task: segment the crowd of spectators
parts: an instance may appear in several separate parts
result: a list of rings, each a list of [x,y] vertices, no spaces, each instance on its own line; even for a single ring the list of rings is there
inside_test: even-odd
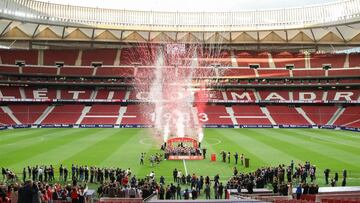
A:
[[[228,182],[226,187],[233,189],[237,189],[240,194],[242,189],[247,189],[249,193],[253,193],[253,188],[263,188],[268,184],[272,185],[273,191],[274,193],[278,193],[286,196],[292,194],[292,187],[294,183],[299,183],[305,186],[310,178],[310,186],[313,187],[318,188],[315,182],[316,178],[316,166],[309,163],[311,162],[306,162],[302,165],[295,166],[293,160],[290,165],[286,166],[283,164],[276,167],[269,167],[259,168],[255,171],[250,173],[239,173],[235,167],[234,170],[234,175]],[[313,189],[311,191],[317,192],[317,190]]]
[[[43,182],[28,180],[21,184],[16,183],[5,185],[0,185],[0,203],[48,203],[54,200],[63,200],[68,202],[79,203],[86,203],[86,198],[87,186],[75,185],[70,185],[70,184],[63,186],[60,184],[50,184]]]
[[[153,194],[157,194],[159,199],[196,199],[203,193],[208,200],[212,198],[219,199],[225,198],[229,190],[237,190],[240,194],[244,188],[251,194],[255,188],[264,188],[271,184],[274,193],[282,195],[292,195],[292,188],[296,183],[296,196],[303,194],[317,194],[319,186],[316,183],[316,166],[309,163],[295,165],[293,161],[288,167],[283,164],[276,167],[267,167],[261,168],[249,173],[241,173],[234,166],[233,175],[225,185],[220,181],[220,175],[218,174],[213,177],[191,174],[184,175],[180,170],[174,169],[172,174],[173,180],[165,181],[165,177],[161,176],[157,179],[153,170],[148,176],[141,178],[137,178],[132,172],[130,168],[126,169],[114,168],[106,168],[90,166],[78,166],[73,164],[69,170],[65,167],[61,165],[59,168],[59,182],[63,182],[65,185],[55,184],[54,166],[42,166],[28,167],[23,169],[23,180],[21,184],[16,180],[15,174],[8,169],[2,168],[3,180],[7,183],[0,185],[0,203],[18,202],[19,203],[47,203],[51,200],[67,200],[76,203],[81,203],[86,201],[87,183],[95,183],[99,184],[97,191],[99,197],[140,198],[146,198]],[[71,173],[72,184],[67,184],[67,176]],[[325,181],[329,178],[330,170],[325,170]],[[343,173],[345,180],[347,175],[346,169]]]

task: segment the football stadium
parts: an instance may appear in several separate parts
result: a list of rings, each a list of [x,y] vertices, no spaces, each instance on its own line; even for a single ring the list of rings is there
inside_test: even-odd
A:
[[[170,0],[97,1],[91,0],[0,0],[0,203],[86,203],[202,202],[347,203],[360,203],[360,0],[285,1],[213,0],[184,1]]]

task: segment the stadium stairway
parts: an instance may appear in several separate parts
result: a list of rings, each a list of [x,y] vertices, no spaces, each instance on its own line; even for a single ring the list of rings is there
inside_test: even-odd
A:
[[[273,125],[277,125],[275,121],[272,117],[270,113],[266,107],[260,107],[261,110],[266,116],[271,123]]]
[[[121,124],[122,120],[123,117],[127,110],[127,107],[126,106],[122,106],[121,108],[120,106],[119,113],[118,117],[116,121],[116,124]]]
[[[19,88],[21,99],[26,99],[27,98],[25,92],[24,88],[22,87]]]
[[[270,68],[276,68],[276,66],[271,54],[272,53],[268,53],[269,67]]]
[[[344,65],[344,68],[349,68],[350,67],[349,58],[349,54],[346,54]]]
[[[6,115],[7,113],[8,115],[16,124],[21,125],[22,123],[16,118],[11,109],[7,106],[1,106],[1,107],[4,113],[5,111]]]
[[[306,119],[306,121],[310,123],[310,124],[314,126],[315,125],[317,125],[309,118],[301,107],[295,107],[295,110]]]
[[[94,69],[92,75],[92,76],[96,76],[98,68],[99,67],[94,67]]]
[[[90,99],[96,99],[98,92],[98,90],[95,90],[91,92]]]
[[[83,110],[82,111],[81,115],[80,116],[76,122],[77,125],[81,124],[87,113],[91,110],[91,106],[85,106]]]
[[[52,106],[48,106],[38,119],[33,123],[35,124],[41,124],[44,119],[52,112],[55,107],[56,106],[50,105]]]
[[[310,69],[311,68],[311,64],[310,60],[311,56],[310,53],[305,53],[305,67],[306,69]]]
[[[81,66],[82,62],[82,58],[83,52],[82,50],[79,50],[78,56],[75,62],[75,66]]]
[[[114,62],[114,66],[119,66],[121,62],[120,60],[121,56],[121,49],[118,49],[116,53],[116,56]]]
[[[234,111],[232,107],[226,107],[226,112],[228,113],[231,120],[233,124],[234,125],[238,125],[238,123],[234,115]]]
[[[233,50],[230,51],[231,59],[231,63],[233,67],[238,67],[238,65],[235,54]]]
[[[38,50],[38,65],[44,65],[44,50]]]
[[[56,91],[56,99],[61,99],[61,91],[62,90],[58,89]]]
[[[341,107],[340,106],[331,118],[326,125],[333,125],[340,116],[342,115],[345,110],[345,108]]]

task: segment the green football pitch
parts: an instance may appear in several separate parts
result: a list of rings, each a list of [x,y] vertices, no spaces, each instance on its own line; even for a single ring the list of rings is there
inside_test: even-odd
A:
[[[221,162],[220,155],[221,150],[226,151],[242,153],[250,160],[250,168],[246,169],[238,164],[238,169],[242,172],[254,171],[257,167],[274,166],[281,164],[289,165],[292,159],[296,164],[308,161],[317,166],[317,181],[320,185],[324,185],[323,172],[325,168],[330,168],[332,178],[335,172],[339,172],[340,180],[342,176],[342,170],[347,169],[349,178],[348,185],[360,185],[360,133],[344,131],[313,129],[205,129],[205,136],[201,146],[207,148],[207,159],[199,161],[173,161],[165,160],[152,168],[147,158],[160,151],[161,138],[152,135],[149,129],[17,129],[0,131],[0,167],[4,167],[21,174],[22,168],[27,166],[44,165],[53,165],[57,171],[60,163],[70,168],[71,164],[105,167],[111,167],[130,168],[137,177],[143,177],[154,171],[157,177],[164,176],[166,180],[171,181],[173,168],[176,168],[184,173],[200,175],[208,175],[212,177],[216,174],[220,174],[221,180],[226,181],[231,175],[235,165],[233,155],[230,164]],[[139,166],[141,151],[146,153],[145,165]],[[211,162],[209,158],[212,153],[217,153],[217,162]]]

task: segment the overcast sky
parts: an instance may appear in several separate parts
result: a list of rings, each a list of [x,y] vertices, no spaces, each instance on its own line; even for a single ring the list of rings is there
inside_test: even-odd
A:
[[[111,8],[133,10],[142,10],[165,11],[236,11],[246,10],[269,9],[276,8],[293,7],[297,7],[307,5],[323,3],[335,1],[336,0],[41,0],[41,1],[58,3],[63,4],[77,5],[94,7]]]

